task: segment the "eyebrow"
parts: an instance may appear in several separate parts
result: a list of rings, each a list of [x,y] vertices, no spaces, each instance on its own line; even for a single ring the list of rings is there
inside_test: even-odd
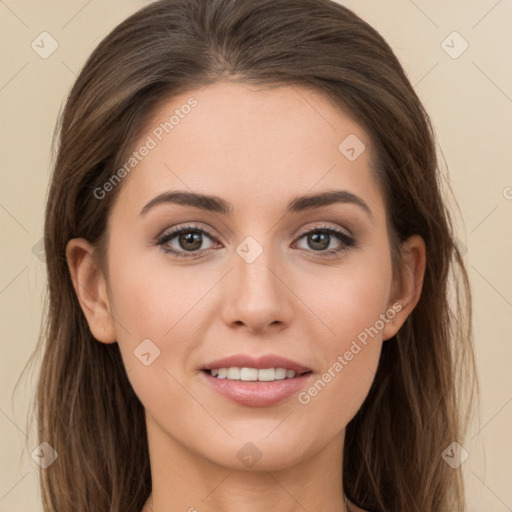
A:
[[[185,191],[171,191],[160,194],[148,202],[141,210],[140,215],[144,215],[151,209],[159,205],[168,203],[189,206],[212,212],[228,215],[233,211],[233,206],[228,202],[218,196],[202,194]],[[338,203],[353,204],[359,207],[367,213],[369,217],[373,219],[373,214],[367,203],[360,197],[346,190],[332,190],[312,195],[299,196],[291,200],[286,207],[285,214],[297,213],[313,209]]]

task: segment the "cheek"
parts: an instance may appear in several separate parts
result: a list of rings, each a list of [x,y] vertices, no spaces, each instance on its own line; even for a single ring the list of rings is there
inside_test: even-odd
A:
[[[388,318],[386,314],[392,277],[390,259],[385,252],[378,258],[367,258],[364,254],[360,257],[357,264],[347,265],[333,274],[334,278],[326,280],[316,281],[315,292],[309,295],[313,300],[310,304],[312,310],[319,312],[318,316],[329,329],[325,331],[325,335],[316,340],[317,351],[322,354],[323,367],[313,384],[298,397],[300,402],[312,417],[322,418],[340,427],[354,416],[366,398],[377,370],[382,344],[382,330]],[[317,286],[322,282],[322,290]]]
[[[150,405],[157,395],[173,395],[173,402],[177,403],[184,398],[179,386],[172,378],[172,374],[180,381],[189,364],[189,354],[203,341],[205,331],[218,315],[212,314],[212,290],[218,282],[218,275],[213,272],[205,271],[201,273],[194,267],[173,267],[161,257],[158,262],[139,253],[133,254],[124,250],[122,255],[111,252],[111,262],[119,262],[110,266],[110,289],[112,297],[113,312],[116,322],[117,340],[130,381],[138,396],[145,405]]]
[[[148,411],[158,411],[159,418],[170,419],[177,409],[188,408],[193,410],[196,405],[178,383],[183,381],[180,369],[184,367],[189,352],[200,337],[190,326],[200,308],[198,303],[212,285],[206,282],[190,284],[194,274],[159,267],[140,254],[131,255],[128,251],[117,254],[112,250],[111,263],[109,275],[113,309],[113,314],[116,320],[117,341],[130,382],[137,396]]]
[[[340,265],[327,271],[318,270],[314,273],[304,272],[308,276],[304,282],[303,296],[307,297],[307,303],[329,329],[325,341],[328,347],[335,349],[343,350],[359,334],[367,328],[374,326],[380,315],[386,311],[391,288],[392,276],[390,258],[384,245],[381,251],[365,251],[355,252]]]
[[[125,329],[117,329],[122,343],[128,332],[133,340],[147,338],[163,341],[171,337],[174,330],[178,330],[194,316],[198,304],[215,282],[214,278],[205,274],[205,279],[197,279],[197,271],[191,267],[187,269],[177,266],[173,269],[166,262],[164,258],[159,258],[156,264],[154,259],[146,257],[142,254],[124,254],[118,258],[112,252],[112,260],[120,263],[111,265],[110,284],[114,313]]]
[[[309,386],[298,394],[298,401],[304,409],[303,413],[310,423],[316,423],[319,430],[325,430],[327,437],[340,430],[346,426],[356,414],[367,397],[376,372],[382,343],[380,336],[375,336],[367,346],[356,341],[346,350],[333,354],[332,362],[313,380]]]
[[[315,417],[318,424],[325,421],[335,431],[342,428],[351,420],[360,408],[367,396],[377,370],[382,346],[382,315],[385,311],[385,302],[381,294],[373,287],[363,289],[359,287],[352,293],[348,293],[341,298],[339,293],[336,307],[324,309],[324,317],[334,333],[329,333],[322,339],[316,341],[316,350],[322,353],[323,364],[311,385],[298,396],[299,403],[303,405],[310,420]]]

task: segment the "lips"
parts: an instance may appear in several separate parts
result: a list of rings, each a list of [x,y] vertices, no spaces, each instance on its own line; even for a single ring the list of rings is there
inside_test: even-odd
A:
[[[208,370],[233,367],[246,368],[255,368],[259,369],[272,368],[284,368],[288,370],[293,370],[298,376],[312,371],[311,369],[293,360],[275,354],[271,354],[254,357],[243,354],[236,354],[231,356],[213,361],[210,362],[201,367],[201,370]]]
[[[228,357],[209,362],[202,367],[200,373],[204,383],[221,396],[226,399],[239,405],[249,407],[268,407],[276,405],[289,399],[314,379],[313,371],[308,367],[293,360],[276,354],[271,354],[259,356],[249,356],[245,354],[236,354]],[[266,381],[255,381],[233,380],[226,378],[218,378],[212,375],[211,370],[235,368],[249,368],[261,370],[271,368],[280,368],[295,373],[294,377],[278,380]]]

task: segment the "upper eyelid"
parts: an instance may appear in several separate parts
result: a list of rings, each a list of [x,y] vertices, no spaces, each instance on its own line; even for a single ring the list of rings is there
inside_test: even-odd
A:
[[[160,239],[168,235],[174,235],[182,231],[190,230],[191,231],[195,230],[203,233],[212,238],[218,239],[214,234],[210,233],[209,229],[199,226],[195,226],[191,224],[185,224],[185,225],[176,227],[169,230],[164,230],[161,234],[157,236],[157,239]],[[327,231],[331,230],[334,232],[340,231],[349,238],[354,238],[350,232],[346,233],[342,230],[348,231],[347,228],[342,228],[325,225],[320,225],[318,222],[317,225],[311,226],[300,230],[295,239],[300,238],[312,231],[319,231],[323,230]]]
[[[344,234],[348,238],[353,238],[353,236],[349,231],[347,234],[348,229],[346,228],[335,227],[322,224],[323,225],[317,224],[318,225],[308,227],[300,230],[297,236],[299,238],[312,231],[328,231],[336,233],[342,232],[340,233]]]
[[[212,238],[216,238],[208,229],[203,227],[186,224],[186,225],[175,227],[177,228],[172,228],[164,230],[161,234],[155,238],[160,239],[169,235],[175,235],[180,232],[185,231],[198,231],[203,233]]]

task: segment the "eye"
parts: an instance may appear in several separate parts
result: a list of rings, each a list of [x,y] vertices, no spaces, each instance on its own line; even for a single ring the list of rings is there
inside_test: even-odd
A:
[[[164,233],[157,238],[156,245],[161,246],[164,251],[176,257],[194,257],[212,248],[213,244],[206,248],[202,247],[204,242],[205,237],[211,241],[215,240],[213,236],[206,230],[192,225],[186,225]],[[332,227],[321,225],[304,232],[299,236],[298,240],[306,239],[306,242],[309,247],[300,247],[298,248],[319,253],[319,256],[328,256],[348,251],[351,247],[356,246],[356,241],[351,237],[342,231]]]
[[[165,252],[170,253],[178,257],[186,257],[197,256],[197,254],[208,249],[208,248],[200,249],[204,241],[204,235],[211,240],[214,238],[205,230],[194,226],[183,226],[174,230],[165,233],[158,237],[156,244],[162,246],[162,248]],[[176,243],[174,247],[169,243],[175,239],[176,239]]]
[[[348,251],[352,247],[356,245],[356,243],[354,239],[342,231],[328,226],[316,226],[315,228],[307,231],[299,236],[299,240],[306,238],[306,242],[310,249],[321,254],[320,256],[337,254]],[[336,241],[338,242],[336,246]],[[326,249],[331,249],[327,251]]]

